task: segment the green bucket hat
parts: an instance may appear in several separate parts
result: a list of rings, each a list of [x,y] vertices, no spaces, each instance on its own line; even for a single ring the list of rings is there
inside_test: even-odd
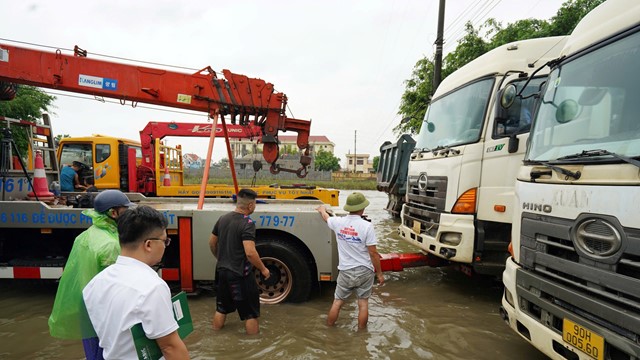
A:
[[[346,211],[351,212],[357,212],[366,208],[370,203],[361,192],[355,192],[351,194],[347,197],[346,205],[342,208]]]

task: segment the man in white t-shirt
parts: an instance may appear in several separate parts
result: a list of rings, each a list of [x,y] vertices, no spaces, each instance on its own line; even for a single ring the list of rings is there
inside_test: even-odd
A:
[[[361,218],[369,202],[362,193],[354,192],[348,196],[344,210],[349,212],[349,216],[341,217],[332,217],[328,214],[324,205],[316,208],[331,229],[336,233],[339,261],[338,269],[339,273],[333,303],[328,314],[327,325],[334,326],[342,306],[347,298],[355,291],[358,299],[358,329],[365,329],[368,321],[368,300],[371,294],[375,276],[382,285],[384,281],[380,263],[380,257],[376,248],[377,243],[373,226],[370,222]]]
[[[108,267],[93,278],[83,290],[83,297],[91,321],[98,336],[100,345],[104,350],[104,359],[138,359],[130,328],[140,322],[148,339],[155,339],[166,360],[181,359],[189,359],[187,348],[177,333],[178,325],[174,318],[169,287],[151,267],[161,261],[164,252],[170,241],[166,233],[167,221],[161,213],[149,206],[141,206],[124,212],[118,219],[118,229],[121,254],[113,265]]]

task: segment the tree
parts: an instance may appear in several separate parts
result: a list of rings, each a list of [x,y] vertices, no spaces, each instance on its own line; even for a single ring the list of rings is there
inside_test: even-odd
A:
[[[403,120],[394,128],[394,132],[399,133],[415,133],[419,132],[420,126],[424,117],[430,98],[432,91],[432,82],[434,70],[434,61],[425,57],[419,60],[414,67],[411,79],[405,81],[406,89],[402,96],[398,114],[402,116]]]
[[[57,149],[58,145],[63,138],[68,138],[71,136],[68,134],[59,134],[54,137],[54,142]]]
[[[338,158],[334,156],[331,152],[320,150],[316,153],[314,164],[314,170],[321,171],[336,171],[340,169],[339,160]]]
[[[18,86],[16,95],[14,99],[9,101],[0,101],[0,116],[29,121],[35,123],[41,123],[42,114],[49,111],[49,107],[52,107],[52,103],[55,99],[55,97],[47,94],[38,88],[31,86]],[[25,155],[28,149],[28,136],[25,130],[21,128],[12,129],[13,138],[21,154]]]
[[[465,34],[458,43],[455,49],[444,57],[442,75],[443,79],[474,59],[490,50],[510,42],[527,39],[551,36],[569,35],[581,19],[590,11],[606,0],[569,0],[564,3],[550,21],[535,19],[526,19],[517,21],[504,27],[493,18],[489,19],[477,29],[470,23],[465,24]],[[396,134],[419,132],[427,107],[431,100],[434,65],[432,60],[423,57],[415,65],[410,79],[405,81],[405,91],[402,96],[398,114],[402,116],[402,121],[393,129]]]
[[[373,159],[373,168],[376,173],[377,173],[379,164],[380,156],[375,156]]]
[[[594,8],[604,2],[606,0],[569,0],[564,2],[556,14],[551,20],[548,36],[566,35],[570,34],[581,19]]]

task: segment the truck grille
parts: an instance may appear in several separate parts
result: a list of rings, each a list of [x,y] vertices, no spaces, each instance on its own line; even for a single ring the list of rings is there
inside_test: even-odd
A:
[[[585,318],[634,341],[638,341],[640,332],[640,229],[623,228],[615,218],[593,214],[584,214],[574,220],[561,219],[544,215],[524,213],[522,217],[520,261],[529,274],[518,279],[518,286],[529,294],[529,300],[538,304],[531,305],[527,311],[533,316],[540,315],[540,309],[558,307],[564,312]],[[558,316],[553,323],[557,331],[561,330],[562,317]]]
[[[432,236],[436,235],[440,218],[440,213],[444,211],[446,199],[447,183],[447,177],[443,176],[427,176],[425,181],[425,176],[409,176],[407,186],[407,193],[409,201],[404,208],[404,225],[416,229],[414,222],[420,222],[421,232],[425,232]]]

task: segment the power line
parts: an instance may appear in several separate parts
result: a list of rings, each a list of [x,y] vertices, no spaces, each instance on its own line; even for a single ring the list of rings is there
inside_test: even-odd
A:
[[[96,56],[127,61],[145,64],[162,66],[179,69],[197,71],[202,70],[193,68],[160,63],[146,61],[127,58],[96,53],[91,52],[91,54]],[[74,52],[74,49],[69,49],[67,48],[50,46],[39,44],[21,41],[3,38],[0,38],[1,41],[6,41],[21,44],[39,47],[52,49],[57,50],[63,50],[71,52]]]
[[[107,100],[103,98],[95,97],[94,98],[90,97],[60,93],[43,90],[44,92],[51,95],[82,99],[83,100],[95,101],[112,104],[124,105],[118,101],[112,100]],[[160,107],[147,106],[143,105],[136,105],[135,108],[142,108],[147,109],[167,112],[185,115],[196,116],[204,116],[208,117],[208,115],[204,113],[194,113],[174,110],[164,109]]]

